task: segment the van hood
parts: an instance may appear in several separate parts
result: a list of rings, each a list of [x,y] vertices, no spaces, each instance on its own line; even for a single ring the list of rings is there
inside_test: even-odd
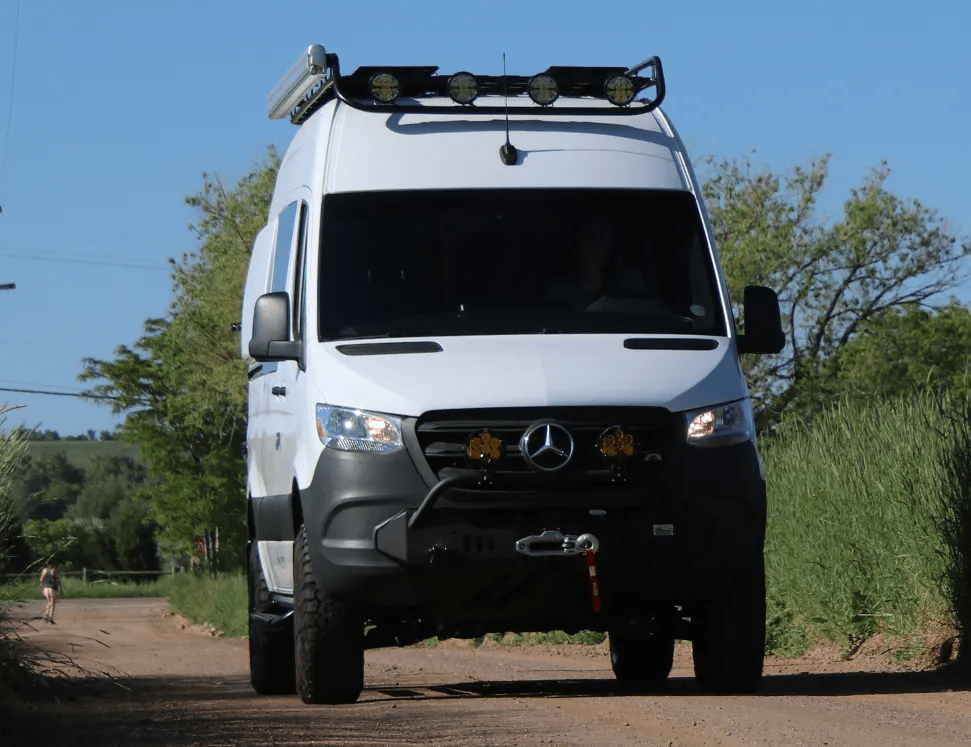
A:
[[[311,346],[307,370],[321,373],[312,384],[321,403],[398,415],[416,417],[428,411],[495,407],[624,405],[629,406],[658,406],[681,412],[745,397],[746,387],[733,341],[729,338],[604,335],[517,335],[496,337],[459,337],[329,342]]]

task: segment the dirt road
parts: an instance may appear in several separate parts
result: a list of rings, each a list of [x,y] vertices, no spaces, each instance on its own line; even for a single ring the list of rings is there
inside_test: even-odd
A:
[[[673,675],[663,693],[627,693],[614,681],[605,647],[471,647],[451,641],[434,648],[372,651],[366,654],[365,691],[358,703],[344,706],[303,706],[295,696],[257,697],[249,687],[246,641],[216,638],[170,614],[164,600],[65,600],[59,607],[57,626],[33,619],[43,608],[36,602],[16,611],[26,643],[69,659],[92,676],[83,682],[55,686],[40,704],[33,704],[0,739],[2,746],[106,747],[110,745],[346,745],[350,746],[425,745],[604,747],[608,745],[659,745],[675,747],[714,745],[857,745],[868,747],[971,745],[971,683],[945,671],[896,671],[879,652],[860,652],[856,661],[844,662],[832,651],[796,660],[768,660],[760,694],[746,697],[705,697],[694,687],[689,646],[679,647]]]

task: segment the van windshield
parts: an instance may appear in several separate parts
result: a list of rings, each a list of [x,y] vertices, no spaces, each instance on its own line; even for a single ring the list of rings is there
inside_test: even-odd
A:
[[[725,335],[712,263],[695,199],[688,192],[636,190],[539,190],[505,189],[343,193],[326,195],[323,204],[319,288],[320,340],[377,337],[578,333]]]

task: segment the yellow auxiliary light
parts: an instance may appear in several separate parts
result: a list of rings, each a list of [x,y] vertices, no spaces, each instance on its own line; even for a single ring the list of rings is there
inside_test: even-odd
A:
[[[471,461],[476,462],[487,462],[498,461],[503,456],[503,444],[502,439],[498,436],[491,434],[487,431],[483,431],[472,435],[469,439],[466,446],[466,454]]]
[[[601,435],[598,445],[598,449],[603,456],[612,459],[625,459],[633,456],[635,452],[635,446],[633,436],[625,432],[621,428],[617,427],[609,430]]]
[[[544,74],[535,75],[529,82],[528,87],[528,95],[535,103],[544,106],[548,106],[554,103],[559,95],[557,83],[551,76]]]
[[[613,104],[619,106],[626,106],[633,100],[636,94],[636,90],[633,81],[626,76],[620,75],[608,79],[605,83],[604,90],[604,94],[608,101]]]
[[[369,85],[369,89],[374,99],[382,103],[392,103],[398,96],[400,92],[400,85],[398,80],[393,74],[381,72],[375,74],[370,78]]]
[[[470,104],[478,97],[478,85],[476,79],[470,74],[466,72],[460,72],[451,76],[447,85],[447,90],[450,97],[457,103],[464,105]]]

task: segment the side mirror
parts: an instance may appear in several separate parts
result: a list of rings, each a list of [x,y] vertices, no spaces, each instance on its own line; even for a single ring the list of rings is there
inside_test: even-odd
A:
[[[274,292],[259,297],[255,303],[251,338],[249,342],[249,354],[257,361],[299,360],[302,355],[302,342],[290,340],[290,301],[287,292]]]
[[[781,352],[785,345],[785,337],[781,323],[781,316],[778,298],[774,290],[760,286],[747,286],[744,291],[744,309],[745,333],[737,336],[738,353],[762,353],[775,354]]]

